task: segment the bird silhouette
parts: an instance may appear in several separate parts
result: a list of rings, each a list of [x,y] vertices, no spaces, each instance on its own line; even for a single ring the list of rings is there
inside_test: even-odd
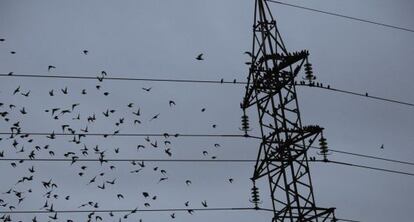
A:
[[[155,115],[149,120],[151,121],[157,119],[159,117],[160,113],[159,113]]]
[[[195,58],[200,61],[204,60],[203,55],[203,53],[200,54]]]
[[[150,92],[152,88],[153,87],[147,88],[143,87],[142,89],[147,92]]]
[[[14,90],[13,95],[18,94],[16,93],[20,92],[20,86],[19,86]]]
[[[250,56],[251,57],[253,57],[252,53],[248,51],[245,51],[244,54],[246,54]]]
[[[63,89],[61,89],[62,93],[64,94],[68,94],[68,88],[66,87]]]
[[[52,65],[49,65],[48,68],[49,73],[52,69],[56,69],[56,67]]]

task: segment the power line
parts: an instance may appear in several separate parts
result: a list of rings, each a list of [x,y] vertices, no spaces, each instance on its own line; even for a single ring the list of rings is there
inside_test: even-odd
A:
[[[386,169],[384,168],[372,167],[364,165],[350,163],[335,161],[327,160],[329,161],[319,160],[319,162],[335,163],[333,164],[335,164],[348,166],[361,168],[368,169],[372,170],[385,172],[399,174],[403,175],[414,176],[414,173],[410,173],[402,171],[392,170]]]
[[[116,134],[94,133],[88,133],[84,134],[78,133],[53,133],[56,136],[110,136],[133,137],[155,136],[159,136],[188,137],[228,137],[233,138],[237,137],[242,138],[248,138],[261,139],[260,137],[254,136],[235,134],[179,134],[157,133],[124,133]],[[333,149],[329,149],[330,151],[338,153],[350,155],[367,158],[385,161],[390,162],[410,165],[414,165],[414,163],[410,162],[393,159],[379,157],[375,156],[356,153],[338,150]],[[52,133],[34,132],[16,133],[12,133],[0,132],[0,135],[13,135],[15,136],[20,135],[43,136],[50,136]],[[226,162],[226,160],[171,160],[153,159],[153,161],[159,161],[182,162],[186,161],[191,162],[203,161],[208,162]],[[41,159],[0,159],[4,161],[6,160],[15,161],[21,160],[34,161],[41,161]],[[227,160],[230,162],[244,162],[242,161],[251,162],[255,160]],[[127,161],[130,159],[109,159],[107,161]],[[76,160],[79,161],[94,161],[94,159],[86,159],[84,160]],[[316,149],[321,149],[318,147],[312,146],[309,148]],[[65,159],[57,159],[53,161],[65,161]],[[67,161],[72,161],[71,159],[67,159]],[[48,158],[43,160],[49,160]],[[151,161],[150,159],[146,161]]]
[[[372,159],[379,160],[396,163],[410,165],[414,165],[414,163],[412,162],[403,161],[394,159],[385,158],[369,155],[362,154],[350,152],[338,150],[332,149],[328,149],[328,150],[333,152],[338,153],[349,155],[350,155],[367,158]],[[321,148],[313,147],[311,148],[319,149]]]
[[[359,18],[345,15],[331,12],[321,10],[307,7],[302,6],[293,4],[286,3],[274,0],[266,0],[266,1],[283,5],[296,8],[302,9],[315,12],[343,18],[361,22],[372,24],[389,28],[405,31],[410,32],[414,32],[414,30],[412,29],[402,27],[378,22],[370,20],[364,19]]]
[[[135,137],[152,136],[156,136],[187,137],[239,137],[248,138],[261,139],[260,137],[247,135],[229,134],[169,134],[164,133],[164,134],[157,133],[125,134],[115,134],[93,133],[89,133],[85,134],[77,133],[74,134],[70,133],[54,133],[55,136],[119,136],[132,137],[137,136]],[[387,158],[385,158],[369,155],[363,154],[344,151],[333,149],[329,149],[329,151],[349,155],[379,160],[390,162],[403,164],[410,165],[414,165],[414,163],[412,162],[405,161]],[[35,132],[15,133],[0,132],[0,135],[22,135],[45,136],[50,136],[52,133]],[[315,146],[311,146],[310,148],[320,150],[320,148]],[[215,161],[219,162],[224,160],[208,160],[213,162]],[[118,160],[114,159],[113,161],[127,161],[125,160]],[[87,161],[94,161],[92,160],[84,160]],[[167,161],[173,161],[171,160],[164,160]],[[5,159],[0,159],[0,160],[7,160]],[[26,159],[29,160],[31,159]],[[37,160],[32,160],[35,161]],[[58,161],[60,160],[55,160]],[[251,160],[246,160],[249,161]]]
[[[0,211],[0,214],[6,214],[4,215],[13,214],[44,214],[65,213],[126,213],[137,212],[135,213],[142,212],[179,212],[186,211],[184,212],[193,211],[249,211],[251,210],[256,211],[262,211],[269,212],[270,209],[261,208],[243,207],[239,207],[237,208],[176,208],[154,209],[120,209],[98,210],[55,210],[51,211],[39,210],[33,210],[11,211]],[[340,218],[337,218],[336,217],[337,221],[354,222],[361,222],[359,221]]]
[[[119,134],[115,134],[93,133],[84,133],[86,134],[78,133],[73,134],[71,133],[53,133],[56,136],[110,136],[133,137],[156,136],[162,136],[167,137],[165,136],[178,137],[229,137],[250,138],[261,139],[260,137],[247,135],[233,134],[170,134],[166,133],[162,134],[158,133],[144,133],[136,134],[132,133],[126,134],[127,133]],[[356,156],[373,159],[396,163],[404,164],[409,165],[414,165],[414,163],[410,162],[393,159],[388,158],[384,158],[375,156],[362,154],[344,151],[332,149],[329,149],[329,151],[344,154]],[[13,135],[15,136],[20,135],[43,136],[50,136],[52,133],[34,132],[14,133],[0,132],[0,135]],[[321,149],[318,147],[312,146],[309,148],[316,149]],[[219,162],[223,160],[208,160],[214,162],[214,161]],[[114,160],[115,161],[127,161],[125,160]],[[93,161],[91,160],[84,160],[87,161]],[[167,161],[173,161],[171,160],[164,160]],[[0,159],[1,161],[6,159]]]
[[[136,161],[153,162],[165,162],[188,163],[251,163],[256,162],[256,160],[250,159],[221,159],[223,160],[217,159],[90,159],[92,158],[86,159],[72,159],[50,158],[31,159],[29,158],[0,158],[0,162],[3,161],[10,161],[47,162],[108,162],[132,162]],[[308,160],[308,162],[312,162],[319,163],[323,162],[332,163],[350,166],[354,167],[363,168],[391,173],[401,174],[403,175],[414,176],[414,173],[407,172],[374,167],[369,166],[343,162],[333,161],[327,160],[329,161],[319,160]],[[270,162],[276,162],[280,160],[273,160],[266,160]]]
[[[237,85],[245,85],[249,83],[242,81],[235,81],[201,80],[184,79],[154,78],[139,78],[117,77],[105,77],[104,80],[127,81],[136,81],[159,82],[186,83],[216,84]],[[361,93],[329,87],[325,87],[311,84],[295,83],[296,86],[316,88],[338,92],[346,94],[368,98],[387,102],[400,104],[409,106],[414,107],[414,103],[406,102],[394,99],[390,99],[382,97],[368,95],[367,93]],[[97,77],[84,76],[56,75],[40,75],[34,74],[30,75],[26,74],[12,75],[0,73],[0,77],[9,77],[32,78],[41,78],[72,79],[97,80]]]
[[[169,212],[190,211],[188,210],[197,211],[237,211],[254,210],[258,210],[254,208],[242,207],[237,207],[235,208],[176,208],[154,209],[115,209],[101,210],[97,209],[93,210],[55,210],[51,211],[41,210],[36,210],[14,211],[0,211],[0,214],[42,214],[63,213],[89,213],[93,212],[98,213],[119,213],[142,212]]]
[[[410,103],[397,100],[393,99],[389,99],[381,97],[374,96],[368,95],[366,92],[365,94],[344,90],[333,88],[331,88],[327,90],[329,90],[343,93],[348,94],[365,97],[372,99],[384,101],[394,103],[396,103],[409,106],[414,107],[414,103]],[[328,88],[318,87],[317,88],[327,89]]]
[[[42,136],[52,136],[50,135],[59,136],[97,136],[112,137],[116,136],[121,137],[144,137],[148,136],[155,137],[233,137],[231,138],[238,137],[249,137],[249,136],[238,134],[181,134],[177,133],[173,134],[165,133],[119,133],[116,134],[112,133],[57,133],[51,132],[53,133],[35,132],[21,132],[17,133],[7,132],[0,132],[0,135],[8,135],[15,136],[19,135]]]
[[[214,80],[199,80],[183,79],[179,79],[163,78],[165,79],[157,78],[140,78],[120,77],[105,77],[103,80],[129,81],[137,81],[160,82],[164,82],[187,83],[196,83],[219,84],[247,84],[247,82],[222,81]],[[68,79],[74,79],[93,80],[97,80],[97,77],[86,76],[56,75],[42,75],[34,74],[30,75],[26,74],[11,75],[3,73],[0,73],[0,77],[11,77],[34,78],[45,78]]]
[[[234,162],[247,163],[256,162],[256,160],[250,159],[90,159],[92,158],[75,159],[49,158],[32,159],[28,158],[0,158],[0,161],[17,161],[40,162],[99,162],[103,161],[108,162],[131,162],[135,161],[152,162],[189,162],[187,163],[196,162],[206,162],[225,163]]]

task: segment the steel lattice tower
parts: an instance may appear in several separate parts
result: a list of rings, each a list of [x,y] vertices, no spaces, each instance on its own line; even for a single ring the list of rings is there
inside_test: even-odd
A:
[[[269,182],[273,208],[273,222],[286,221],[336,221],[334,214],[334,208],[320,208],[316,206],[309,169],[307,151],[315,140],[320,137],[325,141],[322,135],[323,128],[315,125],[311,126],[302,126],[295,85],[295,79],[304,65],[307,79],[311,85],[314,78],[312,74],[311,66],[308,62],[308,51],[304,50],[299,52],[289,53],[286,49],[266,0],[255,0],[255,7],[253,33],[253,47],[251,53],[251,62],[245,96],[241,105],[244,112],[243,120],[246,137],[248,125],[246,111],[253,106],[257,106],[261,135],[261,142],[252,180],[254,181],[267,177]],[[257,202],[257,197],[254,193],[253,200]]]

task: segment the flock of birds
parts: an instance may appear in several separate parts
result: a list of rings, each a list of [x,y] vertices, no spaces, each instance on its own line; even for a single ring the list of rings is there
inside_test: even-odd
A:
[[[127,109],[125,117],[117,115],[119,109],[103,109],[100,113],[93,113],[89,115],[81,111],[82,106],[81,102],[59,107],[52,107],[42,110],[49,116],[51,121],[59,122],[60,128],[45,136],[33,135],[26,132],[21,119],[23,116],[30,115],[29,109],[20,104],[13,104],[9,101],[0,101],[0,118],[1,132],[10,132],[6,135],[0,135],[0,158],[11,158],[16,155],[20,158],[34,160],[38,158],[62,158],[67,159],[80,182],[89,187],[94,187],[98,191],[108,191],[108,187],[117,187],[119,179],[116,172],[117,166],[110,161],[105,160],[121,154],[120,148],[104,149],[105,144],[102,139],[97,140],[102,144],[91,145],[83,140],[94,130],[90,130],[97,121],[110,122],[116,119],[114,131],[102,136],[106,138],[120,133],[122,125],[138,126],[144,122],[149,124],[161,118],[161,113],[150,114],[148,118],[144,117],[140,107],[131,101],[120,109]],[[10,163],[10,175],[19,172],[26,172],[16,181],[11,183],[11,187],[1,187],[0,202],[0,211],[31,210],[40,210],[48,212],[47,216],[31,215],[31,222],[44,221],[65,221],[69,222],[77,220],[59,214],[56,210],[61,207],[55,201],[72,201],[72,195],[66,194],[61,185],[50,174],[48,179],[41,179],[37,167],[33,163],[28,169],[25,160],[17,160]],[[93,200],[78,204],[78,208],[91,210],[87,217],[86,221],[103,221],[108,216],[113,220],[120,221],[127,220],[130,215],[137,213],[139,208],[151,208],[151,204],[158,200],[158,194],[147,191],[140,191],[145,201],[135,209],[122,215],[116,215],[112,211],[107,215],[100,214],[93,212],[100,209],[101,203]],[[174,154],[171,140],[179,136],[166,133],[161,137],[145,137],[144,142],[136,145],[137,158],[140,151],[150,149],[161,150],[165,158],[173,158]],[[158,178],[154,185],[168,182],[171,177],[167,169],[159,166],[148,167],[146,161],[130,161],[129,175],[138,175],[147,169],[156,174]],[[101,84],[108,75],[105,71],[101,71],[97,77],[97,83],[94,87],[80,90],[80,96],[86,96],[92,89],[106,97],[110,94]],[[41,206],[29,204],[32,209],[19,209],[21,205],[31,197],[39,188],[42,192]],[[50,97],[70,96],[74,91],[68,87],[48,89],[44,97]],[[5,96],[14,96],[31,97],[32,90],[17,85],[11,92],[0,92]],[[199,204],[193,204],[187,201],[182,206],[188,208],[187,213],[192,215],[196,207],[209,208],[207,200],[199,200]],[[84,158],[95,158],[100,172],[88,172],[91,167],[80,160]],[[112,194],[116,200],[121,201],[128,195],[119,190]],[[65,147],[68,143],[78,148],[74,150],[60,150],[54,145],[60,143],[59,147]],[[0,217],[0,221],[12,221],[13,214],[4,213]],[[200,154],[205,158],[218,158],[205,150]],[[168,100],[168,106],[172,109],[178,104],[173,100]],[[192,179],[182,181],[183,186],[192,186]],[[143,93],[152,93],[152,87],[142,87]],[[49,65],[46,70],[53,73],[57,66]],[[194,58],[199,61],[204,60],[202,53]],[[230,184],[234,182],[234,178],[227,178],[225,182]],[[84,57],[89,54],[89,50],[81,50]],[[169,214],[172,220],[176,218],[176,213]],[[220,148],[220,143],[215,143],[213,148]],[[206,108],[202,107],[199,112],[206,113]],[[60,137],[72,139],[68,140],[60,140]],[[216,123],[210,127],[217,128]],[[6,40],[0,38],[0,43]],[[2,179],[9,176],[2,175]],[[13,71],[8,74],[13,76]],[[12,50],[10,54],[16,54]],[[26,166],[26,170],[22,169]]]

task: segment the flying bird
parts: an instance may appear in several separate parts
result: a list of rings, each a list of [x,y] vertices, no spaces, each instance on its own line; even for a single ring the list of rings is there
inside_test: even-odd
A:
[[[253,57],[252,53],[247,51],[245,51],[244,54],[246,54],[250,56],[251,57]]]
[[[62,93],[64,94],[68,94],[68,88],[66,87],[63,89],[61,89]]]
[[[204,60],[203,55],[203,53],[200,54],[195,58],[200,61]]]
[[[159,112],[158,114],[157,114],[150,119],[150,121],[155,120],[153,119],[157,119],[160,114]]]
[[[52,65],[49,65],[48,67],[48,71],[51,71],[52,69],[56,69],[56,67]]]
[[[19,92],[20,92],[20,86],[19,86],[14,90],[13,95],[14,95]]]

